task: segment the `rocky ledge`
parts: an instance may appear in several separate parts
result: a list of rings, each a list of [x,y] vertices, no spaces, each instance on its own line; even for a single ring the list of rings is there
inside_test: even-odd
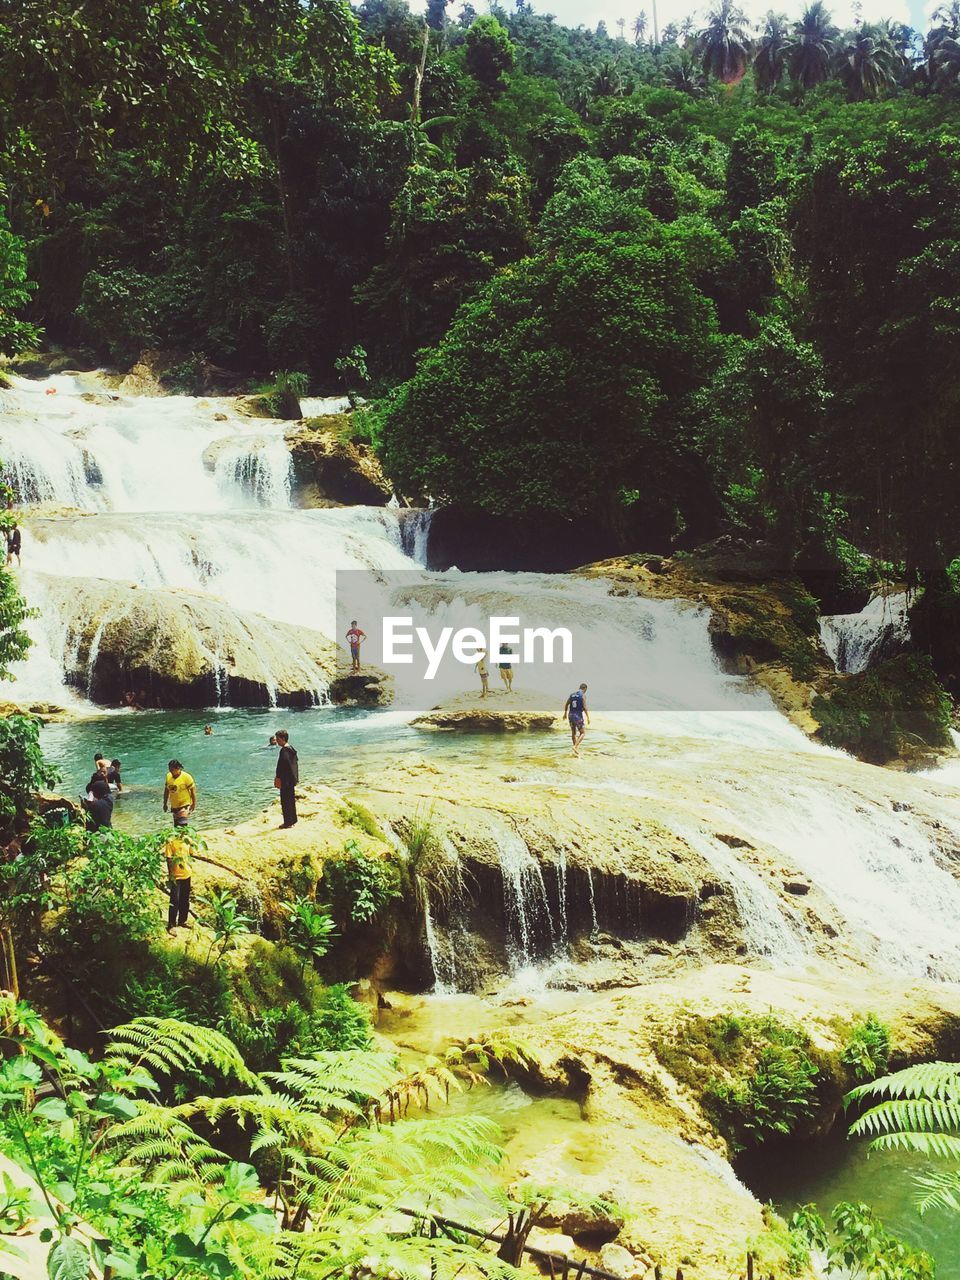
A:
[[[384,476],[375,454],[366,444],[351,438],[349,413],[304,420],[286,435],[293,465],[295,493],[299,505],[306,507],[350,505],[385,506],[393,491]]]
[[[392,700],[392,684],[383,673],[368,669],[359,686],[338,661],[336,645],[315,631],[271,620],[254,613],[239,613],[215,598],[184,590],[151,589],[97,579],[59,579],[36,574],[34,594],[42,609],[61,619],[64,627],[65,680],[95,703],[149,707],[201,707],[224,703],[237,706],[310,706],[328,696],[334,701],[382,705]]]
[[[530,693],[509,693],[493,689],[485,699],[478,694],[466,695],[441,703],[415,718],[412,723],[416,728],[468,732],[503,732],[508,733],[551,730],[561,725],[560,709],[556,700]]]

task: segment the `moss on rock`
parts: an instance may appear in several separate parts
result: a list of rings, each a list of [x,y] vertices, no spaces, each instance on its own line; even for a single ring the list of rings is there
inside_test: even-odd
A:
[[[939,682],[928,659],[918,655],[903,654],[860,673],[835,679],[829,691],[814,697],[812,711],[820,726],[817,736],[827,744],[847,751],[871,763],[885,764],[898,759],[910,764],[928,763],[931,753],[949,745],[950,701]]]

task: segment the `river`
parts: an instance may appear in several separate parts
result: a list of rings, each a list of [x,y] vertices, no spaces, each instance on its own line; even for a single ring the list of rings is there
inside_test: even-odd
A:
[[[745,960],[788,968],[812,964],[821,943],[799,905],[784,898],[783,879],[802,877],[835,924],[847,958],[925,981],[960,981],[960,887],[952,869],[960,850],[959,770],[909,777],[873,768],[811,743],[746,679],[723,672],[710,645],[707,610],[686,603],[615,598],[602,582],[570,575],[430,573],[425,566],[430,515],[390,508],[297,509],[284,424],[244,418],[231,400],[110,396],[96,376],[61,376],[0,391],[0,451],[6,477],[26,505],[21,589],[41,613],[29,623],[35,644],[9,691],[15,700],[63,703],[76,718],[43,729],[43,748],[62,771],[68,795],[83,789],[97,751],[122,759],[125,790],[116,807],[117,827],[138,832],[158,825],[166,761],[176,756],[198,780],[200,826],[229,825],[252,815],[274,799],[272,731],[283,723],[298,748],[303,778],[347,788],[419,755],[429,757],[442,789],[445,763],[457,781],[494,772],[516,786],[577,795],[585,806],[602,809],[605,794],[656,816],[731,885],[744,926]],[[578,671],[589,679],[595,716],[583,761],[571,761],[565,734],[476,737],[424,734],[409,723],[426,696],[400,681],[395,709],[374,712],[329,706],[329,674],[314,666],[305,710],[280,709],[267,672],[263,707],[230,707],[227,682],[213,680],[212,707],[197,711],[111,711],[91,703],[102,618],[91,617],[90,586],[106,584],[117,593],[109,607],[123,613],[146,597],[172,603],[212,601],[244,618],[269,653],[279,625],[332,642],[343,632],[336,587],[342,573],[361,576],[371,617],[387,602],[432,625],[479,620],[493,612],[522,615],[551,626],[572,618],[577,627]],[[795,1166],[791,1187],[767,1192],[782,1203],[871,1195],[873,1170],[895,1170],[892,1156],[865,1164],[858,1150],[825,1158],[830,1171]],[[575,678],[543,667],[515,674],[560,707]],[[435,701],[473,687],[470,668],[447,662],[428,696]],[[894,1227],[907,1213],[899,1168],[875,1196],[890,1200]],[[869,650],[869,619],[826,628],[833,635],[857,632],[858,654]],[[565,1103],[550,1121],[567,1126],[577,1119]],[[518,1117],[529,1104],[510,1094],[503,1106]],[[320,413],[341,407],[333,400],[308,406]]]

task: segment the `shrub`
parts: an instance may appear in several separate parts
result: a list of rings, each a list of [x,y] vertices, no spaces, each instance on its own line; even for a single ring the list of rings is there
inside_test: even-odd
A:
[[[322,884],[332,906],[335,918],[345,924],[365,924],[401,895],[400,877],[396,866],[386,858],[369,857],[362,853],[354,840],[347,842],[341,855],[323,863]]]
[[[799,1045],[771,1044],[759,1051],[748,1075],[733,1084],[718,1081],[708,1088],[704,1096],[704,1106],[714,1113],[723,1131],[737,1149],[759,1143],[776,1134],[788,1135],[796,1129],[800,1122],[813,1114],[816,1097],[817,1067]]]
[[[847,751],[869,762],[881,764],[917,748],[946,746],[949,742],[951,704],[937,680],[930,662],[926,657],[904,654],[836,683],[831,695],[814,697],[812,711],[820,726],[819,735],[827,744]]]
[[[736,1150],[761,1143],[774,1135],[793,1133],[812,1115],[817,1101],[819,1070],[813,1059],[810,1041],[804,1032],[770,1015],[759,1017],[727,1013],[709,1018],[691,1013],[680,1022],[673,1037],[656,1044],[657,1057],[675,1079],[697,1095],[722,1134]]]
[[[39,743],[39,721],[32,716],[14,715],[0,719],[0,830],[10,830],[23,820],[34,793],[39,789],[53,786],[59,779],[58,771],[45,761]],[[3,612],[2,588],[0,590],[0,620]]]
[[[841,1053],[841,1061],[851,1068],[856,1082],[863,1083],[885,1074],[888,1066],[891,1045],[889,1028],[873,1015],[869,1014],[851,1027],[848,1039]]]

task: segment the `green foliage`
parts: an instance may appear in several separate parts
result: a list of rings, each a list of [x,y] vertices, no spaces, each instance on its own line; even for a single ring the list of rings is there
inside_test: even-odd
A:
[[[886,1072],[890,1051],[890,1029],[874,1015],[870,1014],[853,1024],[841,1054],[841,1061],[852,1069],[854,1080],[860,1083],[874,1079]]]
[[[776,1135],[796,1133],[814,1114],[818,1098],[819,1069],[813,1058],[809,1039],[803,1031],[773,1018],[721,1015],[709,1019],[692,1013],[682,1020],[673,1037],[657,1046],[657,1057],[675,1079],[700,1096],[703,1106],[736,1151],[762,1142]]]
[[[932,1259],[923,1251],[917,1250],[889,1232],[873,1211],[863,1203],[840,1202],[833,1210],[834,1229],[832,1242],[823,1219],[812,1204],[803,1206],[790,1218],[791,1232],[809,1247],[826,1254],[827,1275],[840,1274],[856,1280],[933,1280],[935,1269]]]
[[[370,1015],[366,1007],[350,997],[347,987],[343,984],[336,984],[328,988],[320,1001],[310,1023],[309,1039],[303,1049],[327,1052],[339,1052],[351,1050],[367,1050],[372,1047],[373,1039]]]
[[[329,949],[331,940],[336,936],[333,918],[317,906],[316,902],[308,898],[299,898],[292,902],[281,904],[281,908],[287,918],[286,933],[287,944],[301,960],[301,972],[309,962],[315,962],[323,957]]]
[[[402,895],[399,873],[394,863],[385,858],[366,856],[354,841],[349,841],[340,855],[324,860],[321,884],[322,892],[330,902],[334,917],[344,927],[350,924],[367,924],[393,901]]]
[[[617,493],[635,483],[654,508],[661,494],[682,508],[693,500],[683,483],[696,436],[692,398],[709,376],[716,355],[714,310],[694,280],[714,256],[715,242],[700,224],[667,229],[651,218],[635,195],[620,197],[608,172],[583,168],[557,191],[544,218],[566,223],[563,242],[503,273],[464,305],[437,350],[424,356],[415,375],[387,405],[381,425],[384,461],[401,486],[498,513],[590,513],[609,525],[619,520]],[[598,228],[570,233],[570,206],[579,204]]]
[[[813,714],[820,724],[820,736],[826,742],[874,763],[884,763],[904,753],[922,754],[924,748],[946,746],[949,740],[951,702],[939,684],[928,659],[914,655],[901,655],[866,671],[847,677],[827,695],[816,695],[812,705]]]
[[[0,208],[0,354],[13,354],[39,345],[40,332],[34,324],[16,318],[16,313],[27,305],[36,286],[27,278],[27,256],[25,242],[11,232],[5,209]],[[5,193],[0,180],[0,197]]]
[[[307,375],[300,372],[279,371],[269,383],[263,384],[257,389],[263,409],[267,416],[284,419],[295,419],[302,416],[299,403],[300,397],[306,394],[309,385]]]
[[[38,1182],[51,1219],[56,1267],[70,1267],[105,1262],[121,1277],[253,1277],[294,1273],[308,1280],[343,1272],[372,1256],[408,1275],[431,1270],[442,1280],[452,1280],[466,1268],[506,1280],[510,1269],[467,1243],[426,1235],[413,1220],[406,1231],[381,1224],[400,1207],[417,1202],[428,1216],[435,1199],[451,1196],[464,1205],[480,1193],[490,1197],[489,1179],[500,1159],[489,1121],[478,1117],[408,1116],[412,1098],[424,1101],[479,1078],[475,1067],[442,1061],[404,1078],[390,1056],[362,1048],[289,1059],[280,1070],[263,1075],[252,1073],[224,1035],[174,1020],[139,1019],[110,1034],[100,1062],[65,1046],[28,1007],[3,1000],[1,1034],[16,1051],[0,1068],[0,1143]],[[172,1105],[162,1101],[165,1081],[212,1071],[224,1082],[217,1091]],[[109,1236],[111,1253],[105,1259],[71,1230],[81,1218]]]
[[[36,791],[52,787],[59,779],[58,771],[45,761],[39,742],[39,721],[32,716],[14,715],[0,719],[0,831],[11,829],[21,823],[30,806],[32,797]]]
[[[228,951],[236,947],[240,938],[249,933],[255,921],[242,911],[233,892],[227,889],[214,889],[201,900],[201,921],[211,932],[211,940],[207,959],[216,951],[216,963],[220,962]]]
[[[507,32],[493,14],[478,16],[466,33],[465,44],[465,64],[468,71],[485,91],[492,94],[503,88],[504,76],[514,64],[514,49]]]
[[[17,590],[15,578],[4,566],[0,564],[0,681],[13,679],[9,667],[25,657],[31,642],[23,625],[32,614]],[[0,485],[0,495],[4,500],[11,494],[6,485]],[[7,518],[5,512],[0,528],[6,530]]]

